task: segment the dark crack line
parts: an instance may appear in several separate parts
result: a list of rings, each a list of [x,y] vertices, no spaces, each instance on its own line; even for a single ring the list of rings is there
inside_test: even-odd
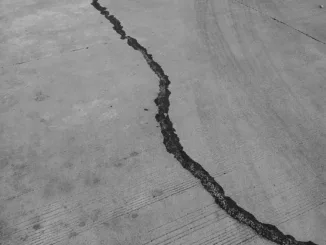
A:
[[[277,21],[277,22],[286,26],[306,36],[320,43],[325,44],[326,44],[326,43],[306,33],[286,23],[274,17],[273,17],[266,13],[263,13],[257,9],[250,6],[244,3],[237,0],[233,0],[236,2],[242,5],[259,13],[266,16],[271,19]]]
[[[120,21],[105,8],[100,5],[97,0],[93,0],[92,4],[104,17],[110,21],[113,26],[113,28],[120,36],[122,40],[127,40],[127,44],[135,50],[141,53],[152,71],[156,74],[159,79],[159,92],[157,97],[154,101],[158,108],[158,112],[155,117],[161,128],[161,132],[164,138],[163,142],[167,151],[175,157],[181,165],[200,181],[205,190],[214,198],[217,205],[233,218],[239,222],[248,226],[254,230],[257,234],[266,239],[282,245],[317,245],[311,241],[305,242],[297,241],[293,236],[283,234],[276,226],[259,222],[254,216],[236,204],[230,197],[226,196],[224,190],[202,166],[189,157],[183,148],[176,133],[168,114],[170,104],[169,97],[171,93],[168,88],[171,82],[159,64],[155,62],[151,54],[147,52],[146,48],[139,44],[137,40],[132,37],[126,35]]]
[[[9,64],[1,66],[0,68],[7,68],[15,66],[17,66],[28,63],[33,62],[50,58],[57,58],[63,55],[67,55],[70,53],[85,50],[87,50],[94,47],[96,45],[105,45],[109,43],[107,42],[100,42],[102,43],[93,44],[95,45],[90,45],[83,47],[70,50],[55,54],[51,55],[45,55],[37,58],[24,61],[15,63],[13,64]]]
[[[270,16],[270,18],[290,28],[310,38],[320,43],[325,44],[326,44],[326,43],[306,33],[298,29],[297,29],[294,27],[282,21]]]

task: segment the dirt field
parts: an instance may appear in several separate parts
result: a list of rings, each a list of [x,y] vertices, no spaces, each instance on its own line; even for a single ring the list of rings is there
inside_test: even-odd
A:
[[[308,244],[326,245],[326,7],[325,0],[179,0],[175,1],[157,0],[100,0],[93,3],[89,0],[1,0],[0,6],[0,245],[159,245]]]

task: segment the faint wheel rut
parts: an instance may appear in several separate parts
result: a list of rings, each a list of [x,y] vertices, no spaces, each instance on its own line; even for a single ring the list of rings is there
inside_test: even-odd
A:
[[[248,226],[254,230],[258,235],[270,241],[283,245],[317,245],[311,241],[305,242],[297,241],[293,236],[282,233],[276,226],[259,222],[254,216],[242,208],[238,206],[236,202],[226,195],[223,189],[207,171],[198,163],[191,159],[183,149],[168,114],[170,105],[169,98],[171,93],[168,88],[171,82],[161,67],[153,58],[142,45],[140,45],[136,39],[127,35],[118,19],[98,3],[98,0],[93,0],[92,5],[113,25],[113,29],[119,34],[122,40],[126,39],[129,46],[141,53],[152,71],[156,74],[159,79],[159,92],[157,97],[154,101],[158,108],[158,112],[155,117],[161,128],[161,132],[164,138],[163,142],[167,151],[175,157],[181,165],[200,181],[205,190],[214,198],[216,204],[221,208],[226,211],[227,214],[239,222]]]

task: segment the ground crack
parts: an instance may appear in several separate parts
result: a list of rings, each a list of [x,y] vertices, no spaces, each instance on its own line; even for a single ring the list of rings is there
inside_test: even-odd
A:
[[[164,138],[163,142],[167,151],[175,157],[181,165],[200,181],[202,185],[210,195],[214,198],[216,203],[232,217],[241,223],[246,225],[253,229],[257,234],[266,239],[282,245],[317,245],[311,241],[305,242],[300,242],[290,235],[283,234],[276,226],[259,222],[254,216],[236,204],[230,197],[226,196],[224,190],[204,168],[198,163],[191,159],[183,149],[168,114],[170,104],[169,97],[171,93],[168,88],[171,82],[159,64],[154,61],[152,55],[147,52],[146,48],[139,44],[137,40],[129,36],[127,36],[120,22],[115,16],[110,14],[105,7],[102,7],[98,2],[98,0],[93,0],[92,4],[104,17],[110,21],[113,26],[113,29],[119,34],[121,39],[126,39],[129,46],[141,53],[149,66],[159,79],[159,92],[157,97],[154,101],[158,108],[158,112],[155,117],[161,128],[161,132]]]

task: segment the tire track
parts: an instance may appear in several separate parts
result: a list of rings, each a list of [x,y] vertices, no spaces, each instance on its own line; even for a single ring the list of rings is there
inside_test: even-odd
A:
[[[227,218],[227,215],[221,211],[216,212],[214,202],[202,208],[194,210],[178,219],[182,219],[183,223],[173,221],[147,231],[152,237],[151,241],[144,239],[145,244],[166,244],[163,242],[170,241],[173,237],[175,242],[179,241],[181,238],[200,230],[209,229],[204,226],[211,226],[209,240],[218,241],[218,244],[225,244],[219,239],[225,236],[228,242],[233,236],[222,235],[228,227],[218,231],[214,230],[212,226],[218,222],[222,216]],[[279,188],[276,193],[265,196],[265,194],[258,191],[249,194],[254,199],[256,204],[265,207],[265,203],[271,199],[280,195],[287,196],[288,200],[296,204],[292,205],[286,204],[278,207],[276,211],[267,207],[260,210],[260,213],[268,213],[267,218],[271,220],[276,224],[281,224],[286,222],[291,219],[319,206],[321,202],[325,201],[325,197],[319,195],[318,190],[314,190],[314,180],[307,183],[300,183],[296,182],[289,188]],[[100,225],[104,222],[108,222],[138,210],[144,207],[152,204],[174,195],[177,195],[191,188],[195,187],[199,184],[187,178],[187,182],[183,182],[179,185],[175,183],[169,183],[162,189],[166,190],[166,194],[153,199],[149,193],[145,196],[137,199],[138,194],[135,192],[133,196],[135,199],[123,207],[115,208],[109,205],[102,206],[108,213],[101,215],[100,219],[88,225],[83,229],[79,228],[75,230],[80,234],[88,230],[92,227]],[[43,231],[42,236],[38,233],[30,236],[28,244],[40,244],[49,243],[56,244],[61,242],[69,235],[70,230],[60,233],[60,236],[51,234],[51,231],[46,227]],[[307,202],[303,195],[296,193],[293,189],[298,186],[307,193],[311,189],[311,196],[315,197],[315,203]],[[43,215],[43,220],[53,225],[60,224],[61,218],[52,213],[51,217]],[[66,218],[64,221],[72,227],[78,227],[79,219],[79,215],[75,215],[71,218]],[[206,216],[211,216],[211,220],[202,226],[197,225],[193,226],[191,230],[187,229],[192,223],[197,222],[201,223]],[[102,198],[93,200],[84,207],[85,211],[93,203],[103,202]],[[250,234],[247,232],[238,236],[238,240],[246,239]],[[231,227],[229,232],[232,230],[238,231],[239,227]],[[220,177],[223,173],[220,175],[214,175],[214,177]],[[176,185],[174,189],[168,187]],[[238,191],[234,194],[241,194]],[[88,210],[90,213],[95,210]],[[234,189],[230,191],[234,193]],[[65,214],[68,212],[63,210]]]
[[[239,37],[238,31],[252,33],[252,29],[251,21],[247,24],[242,24],[240,20],[232,22],[232,18],[226,19],[234,25],[234,38],[241,46],[245,57],[251,53],[248,48],[247,42],[252,43],[256,46],[258,46],[260,51],[259,55],[260,59],[246,62],[239,62],[232,51],[220,28],[217,22],[216,10],[214,8],[214,1],[201,0],[196,2],[196,7],[198,14],[198,28],[203,38],[203,42],[212,56],[216,76],[222,79],[232,80],[225,85],[233,92],[235,88],[240,88],[244,101],[236,102],[244,104],[243,108],[247,108],[252,109],[251,114],[247,115],[246,119],[259,134],[264,135],[267,140],[263,144],[284,155],[288,154],[283,150],[288,146],[292,155],[304,162],[306,170],[302,172],[304,177],[308,172],[315,174],[319,171],[321,163],[314,163],[316,159],[311,158],[308,150],[316,141],[314,139],[318,138],[302,128],[299,123],[295,124],[296,135],[288,122],[293,118],[287,118],[284,121],[279,114],[278,103],[280,97],[288,98],[287,102],[295,106],[296,110],[296,116],[299,117],[304,111],[300,102],[292,92],[289,98],[287,95],[290,91],[288,86],[284,86],[284,78],[279,73],[261,40],[258,38],[257,34],[247,35],[249,40]],[[259,126],[253,118],[257,116],[261,119]],[[275,79],[269,79],[265,72],[268,74],[275,76]],[[276,95],[277,101],[271,96],[271,92]],[[238,16],[232,14],[231,8],[229,7],[231,16]],[[316,158],[322,153],[313,156]],[[252,20],[249,14],[248,19]],[[300,140],[305,144],[300,144]]]
[[[143,244],[158,245],[165,244],[166,241],[170,241],[173,236],[175,244],[183,244],[180,240],[184,237],[191,235],[202,230],[205,235],[204,237],[201,233],[195,236],[197,240],[191,244],[212,244],[213,242],[219,244],[229,244],[229,240],[234,242],[230,244],[242,242],[251,237],[255,236],[255,234],[234,222],[227,226],[221,229],[221,223],[226,218],[230,218],[221,210],[216,212],[214,203],[212,203],[200,209],[196,209],[189,213],[173,221],[147,231],[150,234],[151,240]],[[278,207],[277,211],[266,208],[259,210],[259,213],[263,214],[267,213],[266,218],[271,220],[276,224],[282,224],[319,206],[326,199],[325,196],[319,198],[319,194],[318,190],[314,190],[311,182],[299,187],[306,190],[311,189],[312,195],[316,196],[316,201],[313,203],[302,202],[305,200],[304,196],[296,193],[290,189],[286,191],[283,195],[288,197],[288,202],[295,204],[293,205],[286,204]],[[259,204],[264,207],[264,201],[268,201],[267,197],[266,199],[258,201],[255,200],[256,204]],[[206,221],[207,217],[211,217],[210,222],[205,223],[205,226],[198,225]],[[220,224],[218,230],[216,224]],[[276,195],[278,199],[281,195]],[[243,229],[242,233],[239,232]]]
[[[157,97],[154,101],[158,108],[158,112],[155,117],[161,128],[161,132],[164,138],[163,142],[167,151],[175,157],[182,166],[192,174],[195,178],[199,179],[204,188],[214,199],[217,205],[227,212],[226,213],[239,222],[248,226],[254,230],[257,234],[266,239],[282,245],[289,244],[297,245],[298,244],[306,244],[311,245],[316,244],[310,241],[306,242],[298,241],[290,235],[286,235],[279,230],[276,226],[259,222],[254,216],[236,204],[230,197],[226,196],[224,190],[204,168],[198,163],[191,159],[183,149],[168,114],[170,104],[169,97],[171,93],[168,88],[171,82],[159,64],[155,62],[151,54],[147,52],[146,48],[139,44],[137,40],[127,35],[122,26],[120,21],[105,8],[100,5],[97,0],[93,0],[92,5],[113,25],[113,29],[119,34],[122,40],[127,40],[127,44],[135,50],[140,52],[151,69],[159,78],[159,92]]]
[[[134,212],[142,208],[163,200],[172,196],[181,194],[190,189],[198,186],[198,182],[190,177],[179,183],[174,180],[178,178],[188,177],[179,174],[175,171],[171,171],[167,178],[164,178],[157,176],[156,182],[158,182],[157,186],[164,190],[164,194],[157,197],[153,197],[150,192],[153,186],[143,188],[135,187],[133,193],[126,201],[127,205],[118,207],[107,202],[106,198],[96,198],[86,202],[88,204],[83,206],[83,210],[89,213],[95,210],[90,209],[91,205],[97,203],[103,203],[102,208],[106,210],[106,214],[101,215],[100,219],[84,228],[80,228],[76,231],[80,234],[88,230],[90,226],[99,225],[104,222],[112,221],[112,220]],[[50,223],[55,226],[61,223],[64,216],[65,223],[69,224],[72,227],[78,227],[80,216],[76,213],[79,205],[75,206],[67,211],[61,207],[54,210],[50,210],[47,212],[42,212],[40,215],[42,216],[43,222]],[[50,233],[51,231],[49,227],[45,227],[40,237],[38,233],[29,236],[29,240],[30,244],[42,244],[45,242],[50,242],[53,244],[59,243],[69,235],[70,231],[62,232],[59,237]],[[15,224],[15,225],[20,227],[25,226],[25,230],[31,228],[35,223],[31,222],[31,218]],[[222,176],[231,172],[232,168],[214,173],[214,177]],[[120,196],[127,191],[124,189],[120,192],[113,195]],[[71,218],[66,217],[67,213],[73,213]],[[137,192],[137,190],[141,189],[141,192]],[[20,236],[18,234],[13,234],[12,235]]]

